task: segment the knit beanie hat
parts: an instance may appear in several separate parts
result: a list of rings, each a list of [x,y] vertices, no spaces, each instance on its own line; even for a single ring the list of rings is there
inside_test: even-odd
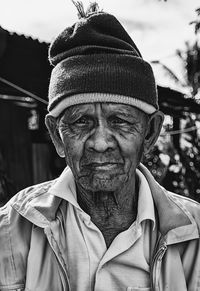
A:
[[[57,117],[68,107],[77,104],[96,102],[110,102],[128,104],[136,107],[148,114],[155,112],[158,108],[157,91],[154,76],[150,64],[144,61],[138,49],[133,41],[118,20],[112,15],[99,11],[90,13],[82,14],[78,22],[64,30],[51,44],[49,50],[49,58],[50,62],[54,67],[52,71],[49,88],[49,101],[48,110],[51,115]]]

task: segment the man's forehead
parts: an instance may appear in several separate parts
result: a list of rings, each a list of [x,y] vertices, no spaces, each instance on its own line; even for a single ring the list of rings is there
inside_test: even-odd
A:
[[[90,113],[91,114],[95,114],[95,113],[99,107],[102,111],[102,112],[109,113],[117,113],[134,115],[139,114],[141,111],[137,108],[131,105],[119,103],[108,102],[97,102],[95,103],[90,103],[78,104],[71,106],[66,109],[67,114],[73,115],[76,114],[82,114],[80,113],[86,114]]]

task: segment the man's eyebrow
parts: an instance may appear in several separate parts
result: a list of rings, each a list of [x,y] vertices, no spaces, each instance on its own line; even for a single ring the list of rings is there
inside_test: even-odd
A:
[[[118,114],[128,117],[134,117],[133,114],[130,113],[123,110],[123,109],[121,111],[120,109],[116,110],[110,111],[111,116],[113,114]]]
[[[120,108],[119,106],[115,107],[115,106],[110,108],[110,112],[109,110],[110,115],[114,115],[116,114],[123,115],[125,117],[130,118],[136,121],[140,120],[140,116],[144,114],[142,111],[136,108],[134,108],[138,111],[132,110],[132,108],[125,106],[127,105],[123,106],[123,104],[121,104]]]
[[[66,113],[65,111],[65,116],[68,118],[73,118],[79,116],[83,114],[89,114],[87,113],[91,112],[91,108],[86,108],[85,106],[75,105],[75,106],[67,108]]]
[[[136,116],[128,110],[127,109],[119,108],[117,109],[111,110],[109,113],[109,115],[121,115],[125,117],[130,118],[137,120],[138,119],[137,116]]]

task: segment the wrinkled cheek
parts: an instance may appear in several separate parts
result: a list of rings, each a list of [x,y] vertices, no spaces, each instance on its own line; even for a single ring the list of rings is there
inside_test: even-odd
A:
[[[80,159],[79,157],[79,153],[78,148],[73,145],[69,145],[69,146],[65,148],[65,157],[67,165],[70,167],[74,175],[77,175],[79,171],[79,163],[80,165],[79,161]]]
[[[77,158],[76,155],[73,154],[70,150],[71,149],[67,149],[66,152],[66,160],[67,162],[70,167],[70,168],[74,168],[76,163]]]
[[[127,153],[124,155],[125,163],[125,169],[126,173],[131,174],[132,174],[132,170],[133,171],[136,169],[140,162],[143,154],[143,151],[144,147],[142,143],[141,145],[137,146],[139,145],[132,146],[132,145],[125,151],[123,151]]]
[[[142,157],[144,153],[144,144],[143,144],[139,147],[137,155],[137,166],[138,166],[142,159]]]

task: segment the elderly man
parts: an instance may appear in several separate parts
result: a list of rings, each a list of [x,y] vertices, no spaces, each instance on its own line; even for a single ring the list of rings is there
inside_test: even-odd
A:
[[[94,8],[85,13],[79,4],[81,18],[77,23],[63,31],[50,46],[49,57],[54,67],[50,81],[49,94],[49,113],[46,117],[46,124],[58,154],[66,159],[67,167],[58,179],[37,185],[21,191],[2,208],[0,214],[0,290],[59,291],[101,291],[134,290],[195,291],[200,290],[200,245],[199,241],[200,211],[199,204],[186,198],[168,192],[157,184],[149,172],[140,162],[143,154],[149,151],[157,139],[162,125],[163,115],[158,109],[156,88],[151,66],[143,60],[138,49],[125,30],[114,16],[101,12]]]

